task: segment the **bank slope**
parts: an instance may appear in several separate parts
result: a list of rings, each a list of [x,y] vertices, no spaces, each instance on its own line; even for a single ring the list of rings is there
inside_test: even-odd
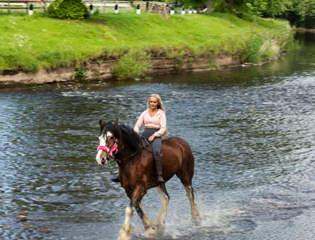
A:
[[[156,55],[179,59],[184,56],[215,56],[226,55],[235,56],[242,62],[258,62],[275,57],[281,51],[285,49],[291,34],[291,30],[287,22],[283,21],[257,18],[251,21],[245,21],[229,14],[214,13],[210,15],[182,15],[166,17],[152,14],[144,14],[140,16],[131,13],[118,15],[110,14],[95,16],[91,19],[83,21],[60,20],[48,18],[44,16],[0,15],[0,72],[3,74],[22,71],[27,72],[35,72],[41,69],[52,69],[77,66],[89,59],[106,58],[116,60],[131,52],[145,52],[146,56],[139,56],[146,59]]]

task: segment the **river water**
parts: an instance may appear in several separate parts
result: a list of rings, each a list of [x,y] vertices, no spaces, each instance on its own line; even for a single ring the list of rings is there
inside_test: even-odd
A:
[[[144,109],[146,96],[152,92],[160,93],[166,104],[170,134],[182,136],[191,144],[196,160],[194,183],[197,200],[203,219],[201,226],[196,227],[191,224],[188,201],[178,180],[174,178],[166,184],[171,197],[164,235],[158,239],[263,240],[267,239],[288,240],[310,240],[315,239],[315,37],[311,34],[300,36],[300,48],[276,62],[261,66],[213,72],[160,77],[144,82],[120,83],[62,84],[4,89],[0,91],[0,239],[74,239],[79,240],[116,239],[119,228],[124,218],[124,209],[129,202],[120,186],[109,181],[114,164],[106,168],[97,167],[95,160],[99,118],[110,120],[117,118],[122,122],[132,126],[137,116]],[[153,219],[159,206],[159,195],[151,189],[143,201],[145,209]],[[137,215],[133,217],[134,239],[143,239],[143,231]]]

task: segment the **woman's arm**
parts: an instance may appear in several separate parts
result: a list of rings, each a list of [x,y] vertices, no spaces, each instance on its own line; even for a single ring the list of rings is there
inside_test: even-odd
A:
[[[134,129],[135,132],[139,134],[140,129],[142,126],[144,122],[144,116],[145,112],[146,111],[142,112],[135,124]]]
[[[163,136],[166,132],[167,128],[166,124],[167,122],[165,112],[161,110],[160,113],[161,114],[160,117],[160,127],[159,131],[157,131],[153,134],[155,137],[159,137]]]

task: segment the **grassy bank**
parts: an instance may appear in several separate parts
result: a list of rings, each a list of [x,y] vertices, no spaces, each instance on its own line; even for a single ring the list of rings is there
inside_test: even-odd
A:
[[[89,58],[100,56],[109,56],[119,57],[127,53],[130,49],[134,52],[146,50],[147,54],[162,54],[172,57],[180,56],[188,53],[196,56],[205,54],[218,55],[226,54],[238,56],[245,62],[258,62],[273,56],[272,48],[264,47],[265,42],[275,42],[282,50],[288,42],[291,31],[287,22],[277,20],[255,19],[255,21],[246,21],[231,15],[216,13],[209,15],[195,15],[173,16],[166,18],[158,15],[144,14],[140,16],[131,13],[118,15],[110,14],[95,16],[91,19],[82,21],[58,20],[42,16],[0,15],[0,71],[9,70],[36,71],[42,68],[55,68],[63,66],[73,66]]]

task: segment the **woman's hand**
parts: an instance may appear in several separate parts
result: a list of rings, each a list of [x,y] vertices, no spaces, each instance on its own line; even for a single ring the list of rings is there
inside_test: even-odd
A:
[[[152,135],[147,139],[151,142],[154,141],[155,137],[156,136]]]

